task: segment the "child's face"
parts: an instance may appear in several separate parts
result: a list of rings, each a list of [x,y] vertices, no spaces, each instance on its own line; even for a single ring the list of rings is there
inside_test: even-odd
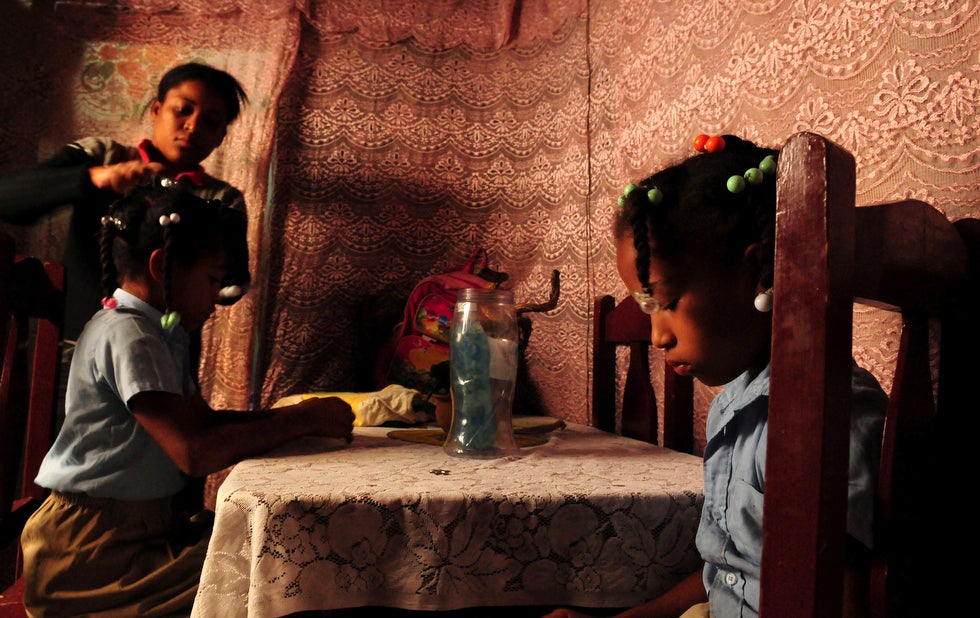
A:
[[[226,272],[226,258],[223,251],[202,253],[193,265],[174,264],[172,287],[173,309],[181,315],[181,324],[189,332],[201,327],[214,311],[215,305],[219,298],[220,283]]]
[[[226,107],[221,97],[205,84],[195,79],[181,83],[167,92],[164,101],[154,101],[149,111],[153,122],[152,143],[172,167],[181,170],[195,169],[223,140],[227,132],[228,116]]]
[[[662,305],[661,309],[650,316],[652,341],[655,346],[664,350],[666,362],[680,375],[689,375],[710,386],[722,386],[750,368],[762,369],[768,361],[771,324],[769,315],[756,311],[752,302],[760,289],[744,260],[738,264],[719,268],[694,261],[681,260],[676,263],[654,258],[651,262],[649,278],[654,298]],[[621,277],[631,294],[642,288],[635,266],[636,254],[631,236],[626,236],[617,243],[617,266]]]

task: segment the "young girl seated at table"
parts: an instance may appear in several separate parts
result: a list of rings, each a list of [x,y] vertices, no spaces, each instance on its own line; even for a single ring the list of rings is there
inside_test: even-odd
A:
[[[213,312],[226,271],[227,214],[232,211],[216,201],[206,201],[178,187],[157,185],[137,189],[116,202],[102,221],[101,249],[106,297],[79,337],[68,380],[66,419],[35,480],[52,493],[29,520],[22,534],[26,588],[24,602],[31,615],[161,616],[190,611],[210,534],[210,521],[204,513],[189,519],[176,513],[171,502],[191,477],[200,477],[301,436],[322,436],[350,441],[354,416],[349,406],[337,398],[311,399],[273,411],[237,412],[212,410],[197,390],[190,369],[188,332],[200,327]]]
[[[652,344],[664,352],[665,362],[679,374],[690,375],[709,386],[724,386],[709,408],[704,455],[704,503],[696,541],[704,566],[663,595],[623,613],[621,617],[721,618],[758,616],[768,400],[776,204],[775,161],[778,153],[730,135],[709,137],[701,134],[694,142],[700,153],[625,189],[616,220],[617,264],[620,276],[644,312],[650,315]],[[860,615],[866,592],[876,471],[887,398],[873,376],[852,362],[853,409],[851,425],[847,525],[848,570],[845,586],[845,615]],[[556,610],[548,618],[579,616],[571,610]]]

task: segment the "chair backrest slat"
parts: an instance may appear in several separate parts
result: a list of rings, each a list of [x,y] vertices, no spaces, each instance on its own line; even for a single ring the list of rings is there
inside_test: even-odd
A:
[[[613,296],[605,296],[596,300],[594,310],[593,342],[592,391],[593,424],[598,428],[653,443],[659,443],[657,402],[650,369],[651,326],[650,317],[642,312],[633,297],[626,297],[617,305]],[[693,382],[691,378],[679,376],[665,365],[663,400],[664,417],[662,446],[693,454]],[[617,430],[616,388],[618,373],[616,349],[625,345],[629,350]]]

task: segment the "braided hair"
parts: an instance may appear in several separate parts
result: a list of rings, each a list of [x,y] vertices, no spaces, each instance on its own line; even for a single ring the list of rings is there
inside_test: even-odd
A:
[[[731,192],[725,182],[733,175],[742,176],[749,168],[757,168],[765,157],[778,154],[775,150],[763,148],[732,135],[723,135],[725,149],[696,155],[655,173],[642,181],[622,198],[614,229],[617,240],[631,234],[636,252],[636,270],[644,289],[649,289],[649,271],[651,256],[668,260],[697,251],[705,258],[724,264],[734,263],[743,255],[746,248],[755,242],[759,245],[758,262],[760,284],[764,287],[772,287],[775,234],[776,188],[774,174],[767,174],[760,184],[748,186],[738,192]],[[653,189],[659,190],[655,198],[651,199]]]
[[[225,232],[223,212],[229,210],[216,200],[204,200],[174,185],[166,186],[155,182],[152,186],[138,187],[112,204],[102,220],[100,251],[102,270],[102,287],[108,299],[118,286],[120,278],[130,278],[146,274],[151,253],[159,248],[164,250],[163,285],[168,316],[173,303],[171,279],[172,264],[192,265],[203,253],[222,250],[225,242]]]

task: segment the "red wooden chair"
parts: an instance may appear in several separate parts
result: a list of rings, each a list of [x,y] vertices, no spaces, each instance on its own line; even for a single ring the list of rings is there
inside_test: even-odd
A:
[[[605,296],[595,300],[593,332],[592,400],[593,424],[598,428],[655,444],[659,443],[658,415],[655,391],[652,383],[649,359],[650,350],[651,324],[649,316],[643,313],[632,297],[627,297],[617,305],[613,296]],[[693,383],[691,378],[679,376],[668,367],[664,369],[664,411],[663,446],[693,454]],[[625,345],[629,350],[619,418],[617,424],[617,348]]]
[[[0,570],[0,617],[25,616],[21,598],[23,590],[18,536],[24,524],[46,495],[46,491],[33,482],[43,458],[53,441],[56,420],[61,358],[60,346],[63,310],[64,269],[59,262],[43,263],[34,258],[16,255],[14,241],[5,234],[0,234],[0,349],[3,353],[0,369],[0,433],[3,437],[4,447],[0,456],[0,539],[5,555],[12,554],[12,562]]]

